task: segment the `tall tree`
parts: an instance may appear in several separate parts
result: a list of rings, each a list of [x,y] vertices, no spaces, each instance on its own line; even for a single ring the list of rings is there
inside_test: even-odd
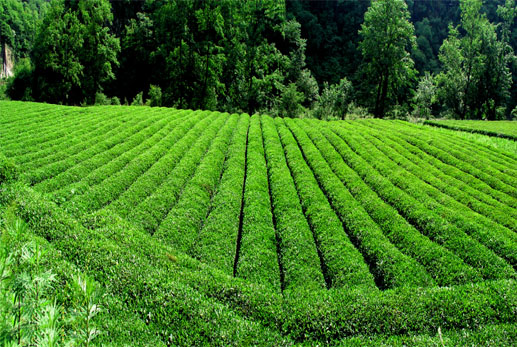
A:
[[[61,0],[53,2],[39,29],[32,52],[32,59],[35,66],[34,75],[36,85],[34,99],[56,103],[77,104],[82,102],[93,103],[97,92],[102,91],[103,83],[114,77],[113,66],[118,64],[117,55],[119,49],[119,40],[109,33],[109,26],[112,20],[110,5],[107,0],[90,0],[68,1]]]
[[[80,51],[80,62],[84,67],[81,87],[84,99],[90,104],[94,103],[96,93],[103,90],[103,85],[108,81],[115,78],[113,71],[113,67],[118,65],[117,55],[120,50],[119,39],[110,33],[110,28],[113,18],[109,1],[105,0],[83,0],[77,2],[77,6],[72,6],[73,1],[66,1],[65,4],[70,4],[70,8],[76,13],[80,23],[82,24],[83,45]]]
[[[224,25],[224,19],[221,14],[223,8],[227,6],[235,6],[229,1],[202,0],[182,1],[172,1],[157,9],[154,13],[158,46],[155,55],[158,61],[163,63],[165,67],[165,72],[158,83],[165,87],[165,102],[183,107],[210,109],[215,109],[218,103],[218,97],[224,97],[224,86],[220,81],[225,58],[223,49],[225,40]]]
[[[507,104],[510,96],[510,92],[512,84],[512,74],[510,68],[512,62],[517,62],[514,50],[510,44],[511,27],[517,14],[517,10],[514,0],[506,0],[505,6],[498,6],[497,13],[502,21],[499,25],[491,25],[490,30],[486,30],[484,40],[487,43],[483,45],[485,53],[487,56],[487,62],[483,79],[483,88],[484,104],[483,109],[488,120],[495,120],[498,116],[498,109],[509,111]],[[499,30],[499,36],[496,34]]]
[[[121,37],[121,51],[119,55],[120,66],[115,70],[116,78],[109,86],[109,94],[118,96],[123,100],[131,100],[139,93],[143,91],[152,83],[153,73],[155,65],[154,59],[152,53],[156,47],[153,21],[147,13],[138,12],[135,18],[131,18],[125,26],[123,34]]]
[[[286,58],[278,49],[282,46],[283,36],[283,25],[285,21],[285,6],[282,2],[275,0],[268,0],[264,1],[254,0],[246,3],[243,7],[243,15],[245,35],[243,38],[244,48],[242,72],[243,70],[243,84],[240,88],[244,93],[240,103],[246,111],[250,114],[260,109],[271,109],[275,102],[275,96],[279,94],[279,87],[284,83]]]
[[[80,62],[79,55],[84,40],[81,26],[77,17],[72,11],[65,9],[64,2],[55,1],[52,5],[37,33],[33,50],[31,55],[35,66],[34,75],[36,86],[33,91],[35,100],[56,103],[63,103],[68,104],[73,103],[79,98],[81,81],[84,67]]]
[[[415,74],[414,63],[409,53],[415,44],[414,27],[409,21],[410,15],[405,0],[373,0],[364,17],[364,22],[359,32],[362,40],[359,45],[363,59],[361,70],[366,78],[363,87],[374,92],[374,105],[373,112],[376,117],[383,117],[386,110],[395,104],[405,102],[409,98],[408,88],[414,81]]]
[[[506,7],[501,7],[499,12],[504,19],[505,24],[501,25],[500,35],[497,34],[498,26],[490,23],[486,15],[482,11],[482,0],[462,0],[460,4],[461,12],[461,22],[459,27],[449,26],[449,36],[444,42],[440,50],[440,58],[443,68],[442,72],[437,76],[438,96],[444,105],[451,111],[452,115],[461,119],[471,118],[478,119],[483,118],[496,119],[497,109],[504,108],[508,99],[512,80],[509,64],[513,59],[513,50],[509,44],[509,28],[515,17],[515,6],[513,1],[508,1]]]

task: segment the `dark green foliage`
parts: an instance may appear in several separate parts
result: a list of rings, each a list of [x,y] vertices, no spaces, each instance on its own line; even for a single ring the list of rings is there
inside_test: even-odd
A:
[[[301,25],[301,33],[303,38],[307,40],[307,64],[321,87],[325,81],[335,85],[342,77],[352,78],[361,59],[360,52],[357,48],[359,37],[358,32],[363,21],[364,14],[369,5],[369,1],[305,1],[295,0],[286,2],[288,16],[293,16]]]
[[[97,92],[95,96],[95,100],[94,104],[97,105],[110,105],[111,103],[110,99],[106,97],[107,96],[102,93]]]
[[[426,74],[420,78],[412,103],[413,111],[412,113],[415,117],[428,119],[432,117],[432,110],[433,106],[436,102],[436,87],[434,82],[434,78],[428,73],[426,71]]]
[[[121,50],[118,58],[120,65],[115,68],[116,80],[111,82],[106,86],[107,90],[110,95],[116,95],[122,100],[126,99],[131,100],[141,91],[149,86],[152,82],[151,78],[153,75],[152,71],[156,68],[151,54],[156,44],[154,37],[153,22],[149,14],[141,12],[144,2],[136,1],[112,1],[114,17],[114,26],[117,30],[120,38],[120,42]],[[133,12],[132,15],[120,12]]]
[[[329,86],[327,82],[324,83],[323,88],[314,112],[314,116],[319,119],[325,120],[344,119],[348,112],[352,99],[353,88],[351,82],[346,78],[341,79],[338,84],[333,84]]]
[[[301,28],[286,21],[283,3],[276,1],[250,1],[242,4],[231,1],[175,1],[150,8],[147,14],[139,14],[126,28],[128,35],[123,44],[127,46],[127,52],[140,52],[136,58],[123,58],[121,71],[130,76],[137,69],[135,78],[155,84],[163,88],[163,105],[208,109],[244,110],[250,113],[260,109],[272,109],[280,98],[285,86],[298,81],[303,93],[311,94],[307,79],[302,79],[301,71],[304,67],[304,43],[299,34]],[[141,69],[153,70],[152,74],[141,73]],[[119,85],[123,92],[132,86]]]
[[[438,94],[441,103],[446,106],[445,110],[460,119],[485,119],[494,120],[504,116],[512,82],[510,66],[515,57],[513,48],[509,44],[510,29],[516,15],[515,2],[511,0],[507,2],[506,7],[500,7],[498,12],[502,18],[502,24],[500,28],[489,21],[486,14],[482,13],[482,0],[464,0],[460,2],[461,14],[461,26],[456,27],[451,25],[449,29],[449,37],[444,41],[440,50],[440,60],[443,66],[442,72],[437,76]]]
[[[118,98],[128,104],[142,91],[142,104],[195,108],[233,112],[265,112],[271,115],[312,115],[325,120],[329,111],[328,102],[331,86],[346,78],[354,84],[354,104],[368,109],[379,117],[407,118],[412,103],[417,117],[442,114],[460,118],[509,119],[516,103],[517,83],[513,52],[517,46],[517,26],[515,20],[515,0],[476,1],[409,1],[389,0],[363,1],[313,1],[253,0],[242,2],[226,0],[119,1],[97,0],[92,1],[0,0],[0,63],[13,51],[16,65],[26,66],[22,59],[32,57],[28,68],[16,68],[16,77],[9,82],[8,95],[12,99],[79,105],[94,105],[97,92]],[[421,76],[430,73],[438,76],[440,102],[432,107],[415,82],[416,72]],[[398,27],[407,41],[397,39],[383,27]],[[367,40],[364,28],[377,26]],[[478,25],[469,29],[465,21],[469,17]],[[161,99],[155,88],[151,96],[149,86],[159,87],[162,92]],[[380,6],[388,11],[371,16]],[[456,28],[460,23],[461,29],[456,33],[447,27]],[[395,9],[395,16],[389,15],[389,9]],[[466,15],[469,7],[477,10]],[[323,95],[317,104],[320,88]]]
[[[15,77],[8,79],[6,83],[6,95],[13,100],[32,101],[33,99],[33,91],[34,85],[33,68],[29,59],[23,59],[18,62],[15,69]]]
[[[365,79],[362,83],[362,90],[368,100],[375,117],[380,118],[385,116],[385,112],[390,110],[395,105],[405,103],[408,97],[407,89],[411,87],[415,76],[414,63],[409,53],[415,44],[414,28],[409,19],[410,15],[405,0],[374,0],[366,12],[364,21],[359,32],[361,39],[359,46],[363,59],[359,72]]]
[[[34,66],[34,83],[33,96],[35,100],[55,103],[76,104],[86,101],[89,105],[94,103],[96,93],[102,91],[102,87],[105,82],[114,78],[113,67],[118,64],[117,55],[119,49],[119,40],[109,33],[109,25],[113,19],[109,2],[105,0],[71,2],[54,1],[39,28],[31,55]]]
[[[136,95],[131,103],[131,106],[142,106],[144,105],[143,98],[143,92],[141,92],[137,94]]]
[[[3,53],[6,46],[11,50],[16,61],[21,58],[28,58],[38,25],[40,20],[44,15],[50,6],[48,0],[33,0],[29,1],[7,0],[0,0],[0,52]],[[4,56],[0,54],[0,67],[4,62]]]
[[[149,92],[149,96],[150,100],[149,99],[149,104],[151,107],[162,106],[162,95],[161,88],[157,86],[151,85],[150,88]]]
[[[440,70],[440,63],[438,57],[441,44],[448,34],[447,28],[450,23],[456,24],[459,20],[460,14],[459,5],[459,1],[455,0],[443,0],[441,1],[408,1],[408,6],[411,13],[411,19],[415,26],[415,34],[417,38],[416,45],[412,52],[412,56],[415,62],[415,66],[421,75],[426,71],[437,74]]]
[[[121,103],[119,98],[115,96],[116,97],[112,97],[110,101],[111,105],[121,105]]]
[[[295,83],[290,83],[282,92],[278,107],[278,115],[283,117],[287,117],[294,118],[298,117],[302,114],[304,110],[302,104],[305,99],[303,93],[299,92]]]

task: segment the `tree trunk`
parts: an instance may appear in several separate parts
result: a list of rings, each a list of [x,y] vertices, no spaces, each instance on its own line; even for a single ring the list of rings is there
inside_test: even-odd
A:
[[[184,82],[184,77],[183,73],[184,69],[183,64],[183,34],[180,40],[179,64],[181,73],[179,74],[183,75],[179,84],[180,88],[179,99],[180,100],[179,107],[182,108],[183,106],[183,96],[185,91]]]
[[[375,116],[378,118],[384,118],[385,102],[387,95],[388,83],[389,77],[387,73],[384,77],[382,85],[382,89],[380,98],[379,102],[379,106]]]
[[[381,77],[377,87],[377,93],[374,112],[374,117],[376,118],[380,118],[381,111],[380,109],[380,105],[381,91],[383,83],[384,76],[382,74]]]
[[[207,42],[206,54],[206,58],[205,65],[206,63],[205,72],[204,81],[202,98],[203,108],[207,108],[206,107],[207,101],[206,103],[207,95],[208,78],[209,70],[209,65],[210,51],[208,45],[208,40]]]

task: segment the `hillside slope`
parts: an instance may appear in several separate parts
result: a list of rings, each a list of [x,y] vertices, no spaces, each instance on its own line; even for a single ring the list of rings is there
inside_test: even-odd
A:
[[[106,331],[102,339],[145,345],[149,336],[154,336],[165,345],[289,345],[297,343],[380,344],[433,344],[458,342],[510,344],[515,341],[517,302],[517,156],[428,128],[395,121],[368,120],[348,122],[326,122],[159,108],[109,106],[80,108],[30,103],[0,102],[0,151],[16,163],[19,174],[17,182],[2,182],[0,200],[3,204],[14,203],[20,216],[28,221],[35,233],[48,240],[64,259],[96,279],[119,304],[111,308],[135,317],[136,336],[124,336],[122,331]]]

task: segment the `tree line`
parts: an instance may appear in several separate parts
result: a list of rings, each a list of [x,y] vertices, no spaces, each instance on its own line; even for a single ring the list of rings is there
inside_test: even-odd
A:
[[[345,1],[223,0],[156,0],[136,1],[80,0],[26,1],[15,6],[34,9],[24,25],[14,25],[12,17],[21,18],[19,9],[13,16],[13,0],[0,0],[0,42],[13,46],[19,61],[15,77],[8,80],[6,94],[13,99],[31,100],[74,105],[115,103],[140,104],[251,113],[259,112],[289,117],[308,116],[324,119],[342,118],[348,113],[381,117],[421,117],[442,116],[461,119],[500,119],[514,117],[517,95],[516,60],[514,48],[517,44],[516,8],[514,0],[406,1],[400,0]],[[29,25],[34,28],[33,35],[20,35],[25,29]],[[19,44],[14,39],[21,36],[26,38]]]

